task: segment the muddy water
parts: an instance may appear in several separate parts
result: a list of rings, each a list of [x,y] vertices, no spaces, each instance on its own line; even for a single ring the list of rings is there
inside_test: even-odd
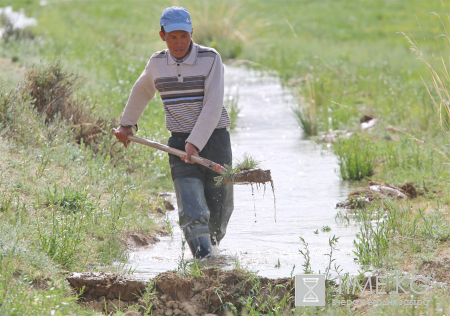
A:
[[[235,209],[228,227],[227,235],[215,251],[215,258],[205,263],[231,269],[238,264],[255,271],[260,275],[273,278],[289,276],[295,266],[293,273],[302,273],[303,258],[297,250],[301,248],[300,235],[308,242],[311,255],[311,264],[314,271],[323,271],[330,257],[323,255],[329,252],[328,239],[332,236],[340,237],[338,245],[339,250],[333,256],[344,271],[357,272],[358,266],[354,263],[353,240],[357,228],[353,226],[344,226],[335,222],[336,209],[334,205],[345,198],[351,189],[347,184],[340,180],[335,171],[338,167],[335,156],[327,149],[310,141],[302,139],[302,133],[290,109],[292,98],[281,86],[278,79],[254,71],[228,66],[226,70],[226,90],[228,95],[238,95],[238,104],[241,109],[236,129],[231,135],[234,158],[240,158],[245,151],[263,162],[263,167],[271,170],[275,186],[276,204],[276,214],[274,207],[274,197],[270,186],[251,189],[250,185],[235,185]],[[151,277],[163,271],[177,269],[182,255],[181,244],[182,235],[177,223],[177,214],[175,210],[169,216],[173,224],[174,232],[172,237],[162,237],[160,242],[151,247],[131,252],[129,263],[134,270],[134,274],[143,277]],[[193,260],[188,248],[184,255],[185,259]],[[321,228],[328,225],[332,230],[324,233]]]

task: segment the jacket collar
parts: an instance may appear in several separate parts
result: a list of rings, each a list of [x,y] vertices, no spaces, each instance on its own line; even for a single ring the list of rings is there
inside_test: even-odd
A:
[[[191,43],[192,47],[191,50],[187,59],[182,62],[184,64],[190,65],[194,65],[196,61],[197,57],[197,50],[198,46],[191,39]],[[168,50],[166,55],[167,57],[167,63],[168,65],[172,65],[177,63],[176,60],[174,60],[169,50]]]

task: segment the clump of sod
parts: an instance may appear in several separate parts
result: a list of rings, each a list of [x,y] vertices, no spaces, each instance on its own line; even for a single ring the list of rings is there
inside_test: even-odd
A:
[[[225,183],[233,183],[237,182],[250,183],[263,183],[271,181],[270,170],[261,170],[260,168],[261,162],[253,157],[248,153],[244,153],[243,157],[237,160],[235,168],[230,165],[225,165],[226,172],[215,178],[216,182],[218,186]]]

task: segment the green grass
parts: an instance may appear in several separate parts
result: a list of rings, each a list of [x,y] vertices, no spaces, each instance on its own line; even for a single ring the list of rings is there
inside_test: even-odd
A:
[[[158,190],[157,182],[164,185],[161,177],[153,171],[158,169],[159,160],[152,162],[148,158],[148,153],[141,153],[147,157],[148,168],[140,168],[141,175],[133,176],[126,171],[134,159],[128,156],[128,164],[123,160],[113,161],[106,155],[94,155],[90,147],[78,146],[70,129],[63,121],[49,124],[45,124],[43,119],[25,103],[17,99],[10,107],[18,111],[8,117],[14,116],[18,127],[8,133],[11,138],[3,139],[1,143],[2,158],[1,162],[2,168],[7,168],[11,172],[3,173],[0,179],[1,212],[2,221],[11,222],[16,225],[22,225],[23,229],[30,229],[31,239],[55,262],[69,269],[84,269],[88,263],[105,263],[120,259],[119,255],[114,256],[107,251],[117,254],[123,253],[124,246],[116,236],[128,230],[136,229],[149,232],[156,225],[155,220],[147,216],[153,191]],[[19,125],[24,129],[38,130],[37,139],[27,139],[22,142],[23,135]],[[140,177],[146,169],[149,175],[133,185],[135,177]],[[143,194],[147,195],[148,202],[141,199]],[[137,195],[133,191],[137,188],[142,188]],[[93,246],[99,247],[102,251],[96,251]],[[53,137],[52,141],[46,140]],[[168,188],[163,186],[158,189]]]
[[[235,168],[236,170],[240,171],[253,169],[257,169],[261,167],[261,161],[260,161],[256,159],[250,154],[246,152],[241,158],[236,159]]]
[[[267,70],[277,70],[287,86],[306,91],[314,91],[314,111],[302,109],[296,112],[311,122],[307,128],[313,134],[330,129],[355,129],[363,113],[383,118],[386,122],[409,130],[418,129],[422,132],[434,133],[433,106],[419,75],[426,73],[426,69],[409,49],[410,44],[399,32],[405,32],[420,42],[435,48],[434,35],[440,32],[440,20],[428,12],[446,13],[439,3],[373,1],[369,4],[357,0],[340,3],[332,1],[311,2],[283,1],[279,2],[247,0],[248,1],[199,1],[181,1],[192,13],[194,24],[194,39],[203,44],[215,46],[225,58],[251,60],[254,66]],[[8,43],[0,48],[0,55],[10,58],[16,56],[22,64],[38,61],[40,56],[47,60],[64,55],[63,62],[88,79],[84,89],[92,98],[111,109],[116,117],[120,114],[133,84],[142,71],[151,53],[165,47],[158,34],[160,13],[167,3],[163,1],[155,1],[144,7],[138,1],[124,2],[116,1],[107,6],[100,2],[89,3],[56,1],[46,6],[39,6],[37,1],[14,1],[15,9],[25,7],[26,13],[37,18],[39,23],[33,31],[41,36],[33,40],[26,38]],[[141,122],[142,128],[150,132],[164,130],[163,114],[160,100],[156,99],[145,112]],[[298,17],[299,12],[308,12],[308,16]],[[310,77],[314,79],[308,83],[305,79]]]
[[[343,180],[361,180],[367,178],[392,184],[397,185],[412,181],[418,187],[429,190],[446,190],[448,183],[447,179],[450,171],[446,164],[446,158],[436,151],[434,147],[420,141],[413,139],[407,135],[388,132],[382,129],[369,134],[365,132],[354,136],[348,139],[339,139],[333,146],[333,151],[337,155],[339,170],[335,170]],[[435,137],[433,145],[445,147],[447,142],[445,138]]]
[[[401,203],[396,203],[393,199],[374,203],[368,207],[356,209],[354,213],[347,214],[356,222],[361,225],[354,241],[355,248],[354,255],[363,266],[387,269],[401,269],[404,262],[397,257],[401,253],[410,255],[429,251],[428,244],[434,244],[433,251],[440,244],[447,242],[450,238],[450,224],[438,201],[431,205],[417,206],[408,201]],[[343,217],[346,211],[341,211],[339,217]],[[425,211],[429,206],[433,211]]]
[[[0,273],[2,277],[0,284],[0,314],[5,315],[50,315],[52,311],[56,315],[93,315],[93,312],[79,307],[75,302],[77,298],[64,281],[64,276],[60,267],[41,251],[33,245],[25,228],[12,224],[3,222],[3,215],[0,230],[1,241],[0,246]]]
[[[343,180],[360,180],[372,176],[374,169],[376,149],[376,144],[368,137],[356,135],[348,139],[342,139],[334,144],[334,151],[338,158],[338,162],[340,175]]]
[[[126,150],[114,143],[109,133],[102,135],[97,141],[110,144],[106,146],[87,145],[81,137],[78,144],[78,134],[73,121],[58,117],[48,120],[45,113],[41,114],[30,101],[30,91],[25,84],[13,91],[1,91],[0,96],[0,124],[2,131],[0,142],[0,220],[1,249],[0,254],[0,273],[5,281],[2,285],[0,310],[3,315],[49,315],[53,309],[57,315],[91,315],[92,311],[82,309],[76,305],[76,298],[64,282],[65,271],[118,270],[113,264],[117,262],[127,262],[126,241],[127,232],[136,231],[150,234],[164,221],[150,215],[159,191],[170,189],[171,185],[167,170],[167,157],[138,145]],[[30,289],[30,281],[43,283],[43,288]],[[107,118],[107,114],[101,111],[99,117]],[[74,107],[74,100],[65,105]]]

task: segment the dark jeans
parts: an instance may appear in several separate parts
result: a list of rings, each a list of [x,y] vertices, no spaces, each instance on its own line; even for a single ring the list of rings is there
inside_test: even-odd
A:
[[[217,173],[199,164],[188,164],[176,156],[169,154],[169,161],[177,199],[180,225],[188,242],[198,236],[210,236],[212,240],[218,242],[224,237],[228,223],[234,208],[233,195],[233,184],[226,184],[216,187],[214,177],[218,177]],[[226,164],[231,166],[232,156],[229,132],[225,129],[217,129],[213,133],[205,146],[199,155],[222,165]],[[185,142],[189,134],[173,133],[168,142],[168,146],[185,151]]]

